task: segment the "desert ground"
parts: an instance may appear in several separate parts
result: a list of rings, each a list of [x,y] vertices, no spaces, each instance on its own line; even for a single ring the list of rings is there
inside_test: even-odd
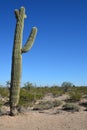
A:
[[[16,116],[10,117],[12,116],[6,115],[0,116],[0,130],[87,130],[87,111],[84,111],[84,107],[81,107],[80,111],[78,112],[70,112],[61,110],[61,105],[60,107],[56,107],[51,109],[40,111],[39,110],[35,111],[30,109],[27,111],[23,113]],[[59,96],[58,99],[63,101],[67,96],[65,95],[61,96]],[[55,100],[52,98],[53,97],[47,96],[43,99],[46,100]]]

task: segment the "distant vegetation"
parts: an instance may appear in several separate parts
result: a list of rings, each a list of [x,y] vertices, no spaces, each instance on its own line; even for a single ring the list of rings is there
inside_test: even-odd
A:
[[[19,106],[32,106],[37,100],[42,99],[45,95],[49,93],[53,95],[53,97],[57,97],[64,94],[68,94],[70,97],[71,98],[67,101],[65,102],[75,102],[79,101],[82,97],[86,95],[87,97],[87,86],[76,86],[71,83],[67,82],[63,82],[61,86],[53,85],[55,86],[47,86],[41,87],[43,86],[37,87],[39,86],[34,86],[32,83],[28,82],[27,83],[26,82],[22,88],[21,86],[20,95]],[[0,86],[0,97],[1,97],[0,100],[0,105],[4,104],[3,103],[2,99],[4,97],[5,99],[5,97],[8,98],[8,102],[9,100],[9,87],[6,85],[5,87],[1,85]]]

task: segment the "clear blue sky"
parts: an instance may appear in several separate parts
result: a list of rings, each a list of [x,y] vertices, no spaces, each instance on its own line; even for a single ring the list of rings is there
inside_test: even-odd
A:
[[[38,85],[51,85],[55,84],[59,85],[63,82],[65,81],[70,82],[76,85],[87,85],[87,0],[4,0],[0,1],[0,62],[0,84],[4,84],[7,82],[6,81],[10,80],[11,69],[11,65],[12,49],[13,45],[14,33],[16,21],[14,13],[14,9],[19,9],[23,5],[26,9],[27,19],[25,19],[24,31],[23,36],[23,44],[25,43],[32,27],[35,26],[38,28],[38,32],[34,45],[30,51],[24,54],[23,53],[22,76],[22,84],[28,81]]]

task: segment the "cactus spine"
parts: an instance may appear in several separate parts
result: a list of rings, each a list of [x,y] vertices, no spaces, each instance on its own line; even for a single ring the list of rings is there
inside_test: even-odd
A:
[[[22,7],[18,10],[15,10],[16,22],[17,20],[16,25],[14,40],[14,44],[13,48],[12,61],[11,76],[11,80],[10,93],[10,115],[16,115],[17,113],[16,107],[17,107],[19,101],[20,89],[21,76],[22,70],[22,53],[24,53],[30,50],[34,42],[36,36],[37,30],[37,28],[35,27],[32,28],[30,35],[25,45],[24,46],[23,48],[22,45],[22,37],[24,24],[24,20],[26,17],[25,13],[25,9],[26,8]]]

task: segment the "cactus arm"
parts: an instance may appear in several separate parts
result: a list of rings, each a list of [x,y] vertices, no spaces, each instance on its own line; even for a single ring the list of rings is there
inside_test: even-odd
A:
[[[33,27],[30,34],[29,38],[28,38],[26,43],[22,49],[22,51],[21,49],[22,53],[24,53],[30,50],[33,45],[34,42],[36,37],[37,32],[37,28],[35,27]]]
[[[19,10],[15,9],[14,13],[15,11],[15,16],[18,20],[19,14]]]

